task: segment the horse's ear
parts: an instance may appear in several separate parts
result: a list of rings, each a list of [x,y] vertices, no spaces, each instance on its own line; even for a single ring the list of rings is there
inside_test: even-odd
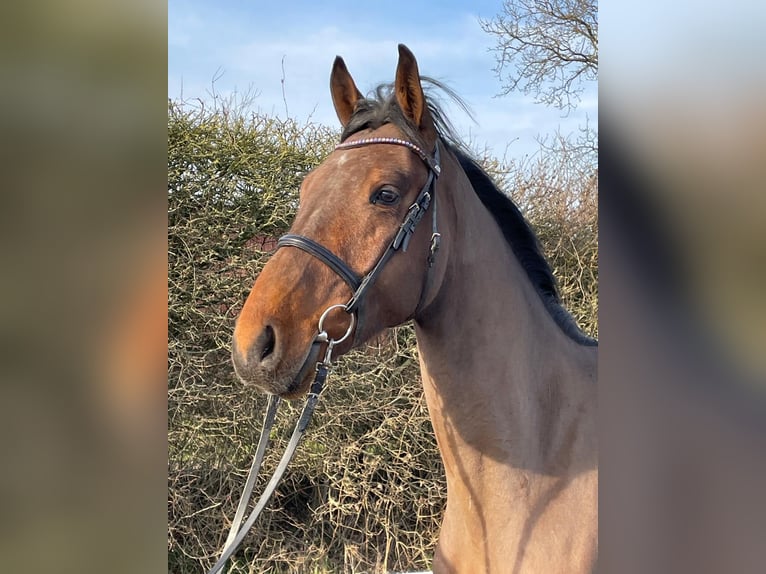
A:
[[[354,111],[356,103],[363,97],[357,88],[342,58],[338,55],[334,62],[331,74],[330,85],[332,98],[336,113],[343,127],[345,127],[350,119]]]
[[[416,60],[411,51],[403,44],[398,44],[399,58],[395,80],[395,92],[397,101],[404,114],[422,131],[429,131],[434,129],[420,80],[419,72]]]

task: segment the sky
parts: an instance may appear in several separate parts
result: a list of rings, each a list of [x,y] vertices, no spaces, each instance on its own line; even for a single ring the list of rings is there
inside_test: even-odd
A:
[[[175,99],[210,99],[213,92],[225,98],[233,93],[255,95],[252,104],[254,111],[339,127],[329,93],[329,75],[335,55],[341,55],[361,92],[366,93],[380,83],[393,81],[398,56],[397,45],[404,42],[416,56],[421,74],[446,82],[469,106],[475,121],[454,105],[447,105],[448,115],[461,137],[475,149],[488,149],[495,157],[511,159],[534,155],[539,148],[535,138],[558,131],[565,135],[576,134],[579,126],[597,124],[597,88],[594,81],[588,87],[577,110],[569,113],[534,103],[533,97],[520,94],[498,96],[503,86],[495,73],[494,37],[481,30],[479,18],[489,19],[501,12],[502,0],[420,2],[396,0],[374,2],[234,1],[168,1],[168,97]]]

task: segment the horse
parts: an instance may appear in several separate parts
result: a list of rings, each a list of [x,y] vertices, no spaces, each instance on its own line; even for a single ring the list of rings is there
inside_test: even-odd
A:
[[[421,78],[416,59],[401,43],[394,83],[364,98],[340,56],[335,59],[330,76],[331,97],[342,128],[340,144],[301,184],[298,212],[289,232],[257,278],[236,321],[232,344],[233,367],[242,382],[291,400],[308,393],[319,316],[325,321],[324,330],[336,341],[353,328],[353,336],[336,345],[332,353],[337,357],[389,328],[414,320],[424,394],[446,474],[447,499],[432,566],[434,573],[580,573],[593,571],[597,562],[597,495],[596,384],[597,342],[584,334],[561,304],[552,272],[530,227],[515,204],[502,193],[457,138],[439,104],[430,95],[429,78]]]

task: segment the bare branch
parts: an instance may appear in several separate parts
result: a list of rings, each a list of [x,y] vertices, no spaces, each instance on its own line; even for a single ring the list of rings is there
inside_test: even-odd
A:
[[[480,21],[483,31],[496,36],[496,46],[492,48],[496,56],[495,72],[502,83],[502,95],[518,90],[526,94],[534,94],[536,101],[563,109],[573,109],[579,102],[584,82],[596,80],[598,69],[598,39],[597,0],[504,0],[503,12],[493,19]]]

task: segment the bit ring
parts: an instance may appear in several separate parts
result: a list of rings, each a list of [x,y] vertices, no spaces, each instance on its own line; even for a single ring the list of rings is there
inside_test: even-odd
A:
[[[333,346],[346,340],[351,334],[355,325],[355,313],[350,313],[350,323],[348,328],[344,335],[339,339],[335,339],[329,338],[330,345]],[[343,304],[335,304],[327,308],[322,314],[319,320],[318,327],[320,335],[321,334],[326,332],[323,327],[324,321],[331,311],[337,308],[345,308],[347,306]]]

